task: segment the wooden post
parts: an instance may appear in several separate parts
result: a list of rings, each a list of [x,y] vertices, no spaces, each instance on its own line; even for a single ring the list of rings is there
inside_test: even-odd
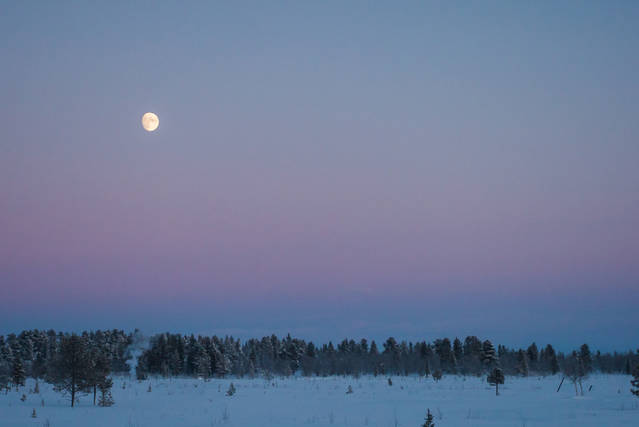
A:
[[[561,381],[557,389],[557,391],[558,393],[565,379],[565,376],[563,376]]]

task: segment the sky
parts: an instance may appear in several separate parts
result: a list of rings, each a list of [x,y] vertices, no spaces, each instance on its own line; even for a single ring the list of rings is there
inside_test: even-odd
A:
[[[0,335],[29,328],[72,330],[114,328],[221,334],[248,337],[287,333],[321,341],[351,337],[419,339],[475,335],[513,346],[550,342],[564,350],[585,342],[604,350],[625,350],[639,345],[639,54],[639,3],[632,1],[277,2],[1,1],[0,24]],[[160,116],[159,129],[146,133],[139,120],[149,110]]]

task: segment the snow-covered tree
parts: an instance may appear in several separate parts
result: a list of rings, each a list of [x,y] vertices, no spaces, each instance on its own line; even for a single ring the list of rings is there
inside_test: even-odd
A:
[[[638,397],[639,397],[639,365],[636,365],[633,371],[633,379],[629,382],[631,382],[632,389],[631,387],[631,393]]]
[[[485,340],[482,345],[481,354],[481,360],[483,365],[488,369],[492,367],[497,363],[498,359],[493,345],[490,340]]]
[[[111,378],[106,378],[99,383],[98,387],[100,391],[100,397],[98,403],[99,406],[104,407],[108,407],[114,405],[114,400],[112,396],[111,389],[113,385]]]
[[[60,350],[52,364],[47,376],[47,382],[52,383],[55,390],[69,395],[71,399],[71,407],[75,405],[77,394],[87,389],[87,383],[88,371],[90,367],[90,360],[87,354],[87,347],[85,338],[74,334],[72,335],[63,337],[60,344]]]

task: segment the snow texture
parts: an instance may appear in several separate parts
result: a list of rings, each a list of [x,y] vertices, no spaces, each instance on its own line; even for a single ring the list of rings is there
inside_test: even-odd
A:
[[[394,377],[392,386],[388,385],[387,377],[363,377],[356,379],[350,377],[263,379],[216,379],[210,380],[153,378],[140,382],[128,377],[114,377],[113,395],[116,405],[104,408],[93,406],[91,396],[82,396],[76,408],[71,408],[68,399],[52,391],[51,385],[40,383],[40,394],[29,393],[35,386],[31,378],[20,391],[0,392],[0,427],[40,426],[61,427],[146,427],[191,426],[195,427],[234,426],[421,426],[428,408],[433,412],[436,427],[475,426],[581,426],[636,426],[639,418],[639,399],[630,394],[630,375],[591,375],[584,383],[584,396],[577,397],[571,383],[565,381],[560,392],[556,392],[560,376],[519,378],[507,377],[498,397],[484,378],[447,376],[437,383],[432,378]],[[232,381],[238,391],[232,396],[225,395]],[[350,384],[354,393],[346,393]],[[27,397],[24,402],[19,399],[24,393]],[[32,419],[33,408],[38,416]]]

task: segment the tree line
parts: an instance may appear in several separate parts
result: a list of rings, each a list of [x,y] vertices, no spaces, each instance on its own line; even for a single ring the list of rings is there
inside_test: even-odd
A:
[[[365,374],[380,375],[441,375],[445,374],[482,375],[497,366],[507,375],[518,375],[522,376],[555,374],[561,371],[587,374],[592,371],[608,373],[630,373],[633,367],[639,364],[639,352],[611,353],[591,352],[587,344],[567,354],[555,350],[550,344],[539,349],[534,342],[527,349],[512,349],[502,345],[494,346],[490,340],[481,340],[474,336],[451,340],[447,338],[437,339],[432,342],[399,342],[391,336],[379,346],[375,341],[364,340],[356,341],[346,339],[335,345],[331,342],[319,346],[287,335],[283,340],[274,335],[257,339],[250,339],[244,342],[233,337],[199,336],[164,333],[151,338],[149,346],[139,357],[136,369],[137,379],[144,379],[147,375],[209,377],[271,375],[288,375],[320,376],[343,375],[356,376]]]
[[[50,331],[29,330],[16,335],[0,336],[0,389],[18,388],[24,386],[27,376],[53,384],[55,390],[68,396],[73,407],[79,395],[89,393],[93,395],[93,403],[103,406],[109,406],[114,403],[111,394],[112,381],[109,375],[118,373],[129,374],[130,368],[128,361],[132,358],[129,349],[133,341],[133,336],[120,330],[85,332],[80,335]]]
[[[442,338],[429,342],[398,341],[391,336],[379,345],[374,341],[345,339],[335,345],[331,342],[319,345],[288,335],[282,339],[274,335],[243,341],[229,336],[223,337],[164,333],[153,336],[137,359],[133,360],[133,343],[142,340],[139,330],[128,334],[120,330],[85,332],[79,335],[50,331],[32,330],[0,337],[0,387],[21,387],[28,376],[52,383],[56,390],[68,394],[73,405],[79,393],[91,393],[95,404],[100,391],[98,404],[107,405],[113,402],[110,393],[112,374],[130,374],[130,363],[135,366],[135,375],[140,381],[150,375],[199,377],[204,378],[232,376],[280,376],[301,375],[306,376],[413,375],[432,376],[436,380],[446,374],[477,375],[490,374],[491,383],[502,384],[504,375],[547,375],[561,372],[574,383],[577,393],[583,378],[593,371],[630,374],[639,364],[639,352],[611,353],[592,352],[587,344],[568,353],[557,352],[551,344],[539,347],[534,342],[526,348],[514,349],[469,335],[465,340]]]

